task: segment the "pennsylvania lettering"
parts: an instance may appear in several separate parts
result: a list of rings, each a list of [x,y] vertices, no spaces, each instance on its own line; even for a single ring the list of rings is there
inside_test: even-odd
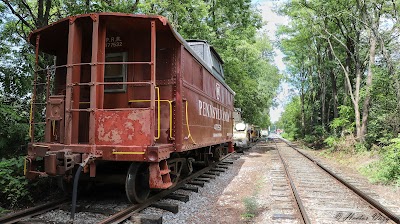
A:
[[[229,122],[230,117],[230,113],[221,108],[214,107],[214,106],[203,101],[199,100],[198,102],[199,110],[199,114],[205,117],[206,117],[227,122]]]

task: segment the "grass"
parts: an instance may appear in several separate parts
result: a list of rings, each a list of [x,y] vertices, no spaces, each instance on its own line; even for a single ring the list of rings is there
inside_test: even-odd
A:
[[[319,153],[319,155],[330,160],[334,160],[338,163],[356,170],[368,179],[371,183],[388,185],[392,185],[396,187],[400,187],[400,138],[391,139],[391,144],[384,147],[375,146],[368,150],[363,145],[359,144],[351,145],[352,144],[341,145],[342,150],[339,150],[332,147]]]
[[[257,196],[263,185],[263,181],[262,180],[258,180],[256,183],[254,190],[252,195],[244,198],[243,201],[243,203],[245,207],[245,213],[244,213],[241,215],[244,219],[249,220],[253,218],[258,214],[259,210],[259,205],[257,200],[258,198]]]
[[[373,145],[368,149],[365,144],[357,143],[351,135],[344,138],[337,138],[331,137],[326,139],[325,142],[329,148],[319,153],[319,155],[330,160],[334,160],[338,163],[356,170],[362,175],[367,177],[370,182],[388,185],[392,185],[396,187],[400,187],[400,136],[386,141],[385,146]]]
[[[258,204],[257,199],[254,195],[249,197],[244,198],[243,202],[245,207],[246,212],[243,214],[242,215],[243,218],[248,219],[254,218],[258,212],[259,205]]]
[[[361,168],[360,170],[363,175],[367,176],[370,181],[374,183],[378,183],[388,185],[393,185],[400,188],[400,144],[396,145],[391,145],[383,148],[379,153],[379,160],[373,162]]]

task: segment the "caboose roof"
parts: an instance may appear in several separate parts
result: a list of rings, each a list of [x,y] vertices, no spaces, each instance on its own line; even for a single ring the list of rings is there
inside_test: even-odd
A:
[[[173,28],[166,18],[162,16],[152,15],[129,14],[125,13],[115,13],[103,12],[101,13],[94,13],[71,16],[65,18],[39,29],[35,30],[29,35],[28,40],[32,45],[36,46],[36,38],[40,33],[40,50],[46,53],[55,55],[55,54],[60,47],[61,40],[68,41],[68,36],[69,24],[77,20],[83,20],[88,19],[97,20],[101,18],[106,18],[118,20],[118,23],[123,27],[135,26],[135,28],[148,27],[148,21],[152,19],[156,20],[156,27],[157,31],[163,30],[172,32],[175,37],[191,54],[194,57],[217,79],[232,93],[235,94],[233,90],[228,86],[222,78],[214,74],[212,68],[202,59],[197,55],[182,36]],[[215,49],[212,50],[216,53]],[[220,55],[216,54],[220,58]]]
[[[224,62],[218,53],[213,46],[209,43],[207,42],[209,41],[198,39],[189,39],[185,41],[190,42],[201,42],[206,44],[209,45],[209,46],[211,50],[217,57],[221,62],[223,64]]]

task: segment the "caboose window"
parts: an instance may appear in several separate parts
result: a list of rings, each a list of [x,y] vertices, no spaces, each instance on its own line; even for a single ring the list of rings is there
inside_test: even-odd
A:
[[[190,45],[191,47],[196,53],[198,55],[204,60],[204,44],[202,43],[200,44],[194,44]]]
[[[106,64],[105,67],[104,82],[126,82],[127,72],[127,65],[125,64]],[[106,62],[126,62],[127,60],[127,52],[119,52],[117,53],[107,53],[105,57]],[[107,92],[122,92],[126,90],[126,84],[118,84],[114,85],[105,85],[104,87],[104,91]]]
[[[217,72],[217,73],[223,77],[224,77],[221,64],[217,57],[214,53],[210,54],[212,55],[212,66],[213,70]]]

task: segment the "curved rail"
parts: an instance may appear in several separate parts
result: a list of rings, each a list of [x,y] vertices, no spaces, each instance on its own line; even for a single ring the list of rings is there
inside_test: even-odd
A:
[[[144,203],[132,205],[125,209],[115,214],[100,222],[98,223],[101,224],[118,223],[123,221],[131,216],[135,213],[139,212],[144,209],[148,207],[152,204],[160,200],[175,191],[182,187],[185,184],[207,172],[214,168],[225,159],[233,155],[235,152],[228,154],[222,158],[221,159],[220,161],[212,163],[211,165],[207,167],[200,170],[179,182],[176,186],[170,189],[164,190],[148,199]]]
[[[366,194],[351,184],[347,182],[342,178],[337,175],[333,172],[315,160],[308,155],[302,152],[297,149],[288,141],[284,139],[279,139],[281,140],[300,154],[302,155],[311,161],[331,176],[340,182],[359,196],[365,201],[389,218],[397,223],[400,223],[400,217],[385,207],[377,201]]]

